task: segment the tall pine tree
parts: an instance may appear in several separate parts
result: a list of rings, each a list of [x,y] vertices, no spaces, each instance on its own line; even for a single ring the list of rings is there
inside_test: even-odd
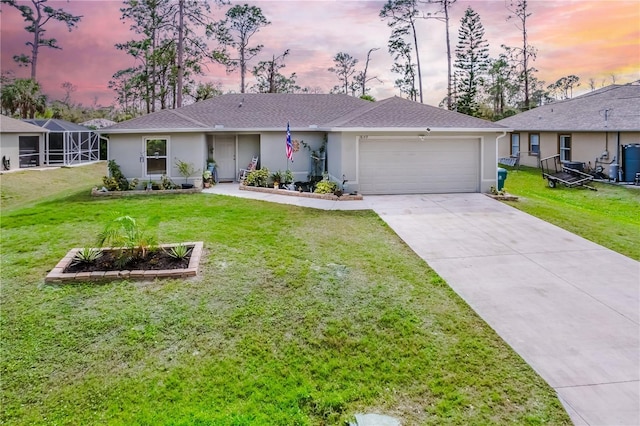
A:
[[[457,99],[455,103],[457,111],[468,115],[477,116],[479,111],[478,92],[489,64],[488,43],[484,37],[485,33],[479,14],[470,7],[468,7],[461,21],[455,55],[456,53],[455,67]]]

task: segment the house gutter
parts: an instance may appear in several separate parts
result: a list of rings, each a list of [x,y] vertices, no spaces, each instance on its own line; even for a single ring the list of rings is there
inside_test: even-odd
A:
[[[329,127],[331,128],[318,129],[330,132],[360,132],[369,133],[374,132],[379,133],[394,132],[392,133],[401,132],[435,133],[437,132],[450,133],[454,132],[477,133],[493,133],[506,131],[504,127],[494,128],[452,128],[420,127],[411,128],[409,127],[404,128],[394,127],[355,127],[351,128],[345,127]]]

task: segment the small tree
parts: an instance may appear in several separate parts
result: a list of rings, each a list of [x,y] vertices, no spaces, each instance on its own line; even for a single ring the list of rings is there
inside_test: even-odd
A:
[[[522,47],[510,49],[512,53],[511,57],[516,63],[520,73],[523,91],[523,104],[522,109],[527,110],[531,108],[530,98],[531,92],[531,81],[532,75],[535,70],[530,64],[536,59],[537,52],[535,48],[529,44],[528,40],[527,23],[527,19],[533,14],[528,10],[528,0],[511,0],[507,7],[511,15],[506,19],[515,19],[520,22],[515,24],[522,31]]]
[[[257,33],[260,29],[271,24],[263,15],[261,7],[245,5],[237,5],[229,9],[226,13],[226,19],[219,22],[213,25],[212,29],[218,42],[226,49],[222,52],[218,52],[213,59],[226,66],[227,72],[234,72],[239,66],[241,79],[240,88],[240,92],[245,93],[246,86],[245,81],[247,70],[247,64],[252,59],[265,47],[261,43],[252,47],[249,44],[251,37]],[[234,49],[238,52],[238,57],[232,58],[227,50],[228,46]]]
[[[387,24],[393,31],[389,40],[389,53],[394,54],[394,59],[399,58],[409,59],[404,63],[400,63],[396,62],[392,71],[396,72],[400,69],[404,70],[404,76],[401,80],[403,85],[407,84],[409,80],[415,80],[415,75],[417,70],[419,98],[421,103],[423,103],[423,96],[422,73],[419,52],[416,26],[416,22],[420,14],[417,5],[417,0],[388,0],[381,10],[379,14],[381,18],[389,20]],[[413,82],[410,95],[412,99],[416,99],[415,92],[417,91]],[[411,63],[412,53],[415,47],[416,64]],[[409,42],[403,40],[404,37],[411,37],[413,41],[413,45]]]
[[[251,88],[259,93],[292,93],[301,88],[296,85],[296,73],[293,73],[288,77],[280,73],[279,70],[286,67],[284,60],[289,54],[289,48],[283,54],[278,56],[272,55],[272,59],[268,61],[261,61],[253,69],[252,73],[258,82]]]
[[[40,47],[47,47],[55,49],[61,49],[55,38],[44,38],[45,31],[44,27],[48,22],[52,20],[64,23],[70,31],[76,27],[82,16],[76,16],[64,11],[63,9],[56,9],[46,4],[49,0],[31,0],[32,6],[22,4],[18,4],[17,0],[2,0],[1,2],[19,10],[27,25],[25,28],[29,33],[33,34],[33,40],[26,43],[27,46],[31,46],[31,57],[24,54],[14,56],[14,60],[21,65],[27,66],[31,65],[31,79],[36,80],[37,62]]]
[[[456,69],[456,111],[477,117],[479,110],[478,89],[482,82],[482,77],[488,67],[488,44],[484,37],[484,29],[479,16],[470,6],[462,19],[459,31],[455,65]]]
[[[185,184],[188,183],[188,179],[196,174],[200,170],[196,170],[195,166],[191,163],[186,162],[176,158],[176,167],[181,175],[185,178]]]
[[[341,85],[335,87],[338,92],[348,94],[349,92],[351,76],[356,72],[355,65],[359,61],[347,53],[343,52],[338,52],[333,59],[335,65],[327,69],[329,71],[335,73]]]
[[[98,244],[102,247],[109,245],[117,248],[117,266],[121,268],[133,260],[146,258],[147,254],[156,244],[155,238],[147,234],[137,221],[131,216],[126,215],[117,217],[107,224],[103,232],[98,235]]]

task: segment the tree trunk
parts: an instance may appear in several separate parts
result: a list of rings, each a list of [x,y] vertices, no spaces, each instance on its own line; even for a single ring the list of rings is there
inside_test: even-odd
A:
[[[450,43],[449,24],[449,11],[448,7],[449,5],[448,0],[444,0],[443,4],[444,8],[445,17],[446,35],[447,57],[448,76],[447,95],[447,109],[450,110],[452,109],[452,86],[451,82],[452,74],[451,51]]]
[[[523,24],[523,51],[524,59],[523,57],[524,77],[524,86],[525,94],[524,105],[525,111],[530,109],[529,79],[528,58],[527,40],[526,21],[526,9],[525,11],[525,17],[522,22]]]
[[[245,93],[245,83],[246,65],[245,54],[244,47],[243,47],[240,52],[240,70],[241,78],[240,93]]]
[[[424,103],[423,100],[423,89],[422,80],[421,65],[419,55],[418,43],[417,38],[416,29],[413,20],[411,20],[411,25],[413,33],[414,43],[416,51],[416,59],[418,71],[418,77],[420,96],[420,103]]]
[[[177,70],[176,107],[179,108],[182,106],[183,78],[184,76],[183,58],[184,54],[184,0],[179,0],[179,12],[178,35]]]
[[[33,20],[34,34],[34,39],[32,48],[31,69],[31,79],[36,81],[37,69],[38,52],[41,32],[40,28],[40,24],[42,16],[39,4],[34,4],[36,7],[37,18]]]

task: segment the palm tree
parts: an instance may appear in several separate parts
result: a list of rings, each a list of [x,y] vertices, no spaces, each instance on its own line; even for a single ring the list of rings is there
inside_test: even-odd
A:
[[[35,118],[35,113],[44,113],[46,106],[46,96],[40,92],[41,89],[39,83],[32,79],[15,79],[13,83],[4,85],[0,95],[2,110],[9,112],[13,117],[17,112],[22,119],[30,118]]]

